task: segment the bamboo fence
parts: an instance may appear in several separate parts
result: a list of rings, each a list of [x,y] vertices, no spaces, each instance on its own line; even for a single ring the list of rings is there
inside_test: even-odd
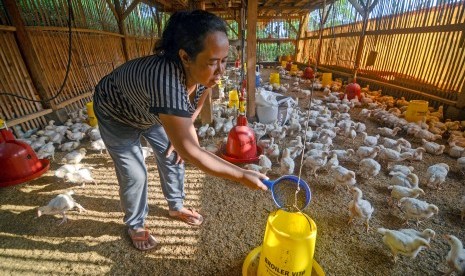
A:
[[[388,91],[395,96],[403,96],[407,98],[428,99],[441,103],[452,104],[464,90],[465,68],[465,45],[464,41],[465,23],[465,1],[398,1],[397,6],[392,6],[393,2],[388,0],[380,0],[369,15],[359,67],[359,76],[365,77],[364,83],[369,84],[371,78],[373,86]],[[344,11],[336,7],[329,15],[330,22],[326,24],[323,31],[321,55],[319,65],[329,71],[335,71],[336,75],[345,77],[353,75],[357,49],[362,32],[362,18],[353,7],[350,12],[351,21],[337,26],[336,17]],[[307,51],[310,61],[315,62],[316,52],[309,49],[317,49],[318,39],[318,30],[307,32],[307,38],[304,50]],[[383,83],[392,84],[384,87]],[[414,89],[422,93],[414,93]]]
[[[92,99],[92,94],[95,86],[101,78],[126,61],[122,41],[125,40],[128,58],[132,59],[151,54],[158,35],[157,22],[154,17],[155,9],[141,2],[127,16],[124,24],[125,34],[118,32],[118,23],[106,0],[72,0],[73,15],[72,26],[71,62],[68,78],[60,95],[49,102],[51,108],[44,108],[44,104],[8,96],[0,96],[0,117],[6,120],[9,126],[20,124],[25,129],[42,126],[46,123],[43,116],[53,111],[63,109],[68,113],[82,107]],[[44,77],[39,80],[46,91],[45,98],[49,99],[57,94],[65,78],[68,62],[69,37],[67,0],[16,0],[29,39]],[[9,22],[5,5],[0,1],[0,52],[0,92],[10,93],[37,100],[42,100],[31,81],[31,76],[22,56],[15,37],[16,28]],[[160,24],[166,24],[166,15],[162,14]]]

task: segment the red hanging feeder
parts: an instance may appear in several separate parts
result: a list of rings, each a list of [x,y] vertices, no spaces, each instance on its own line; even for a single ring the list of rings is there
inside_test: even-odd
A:
[[[353,82],[347,85],[345,89],[345,93],[347,96],[348,100],[355,99],[353,98],[357,97],[359,101],[361,98],[361,88],[359,84],[357,83],[356,82],[357,73],[357,69],[355,69],[354,78],[353,77]]]
[[[222,158],[232,163],[250,163],[258,161],[258,157],[262,154],[261,148],[257,146],[255,136],[253,131],[249,126],[248,128],[247,119],[245,115],[245,106],[244,89],[242,89],[242,96],[240,97],[239,104],[241,113],[238,117],[236,126],[231,129],[229,133],[226,145],[223,145],[220,151],[220,154]]]
[[[306,67],[304,72],[303,77],[307,79],[313,79],[314,77],[314,73],[313,69],[309,66],[307,67]]]
[[[38,159],[36,154],[28,144],[15,139],[12,133],[6,127],[0,130],[0,167],[2,171],[0,175],[0,187],[4,187],[19,184],[39,177],[49,169],[50,163],[48,159]],[[4,124],[0,121],[0,126]]]

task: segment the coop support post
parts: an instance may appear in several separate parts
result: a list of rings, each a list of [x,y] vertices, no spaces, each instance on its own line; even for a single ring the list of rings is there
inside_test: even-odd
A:
[[[247,7],[247,66],[247,117],[251,119],[255,117],[255,87],[256,89],[255,81],[256,77],[255,73],[256,59],[256,50],[257,40],[256,36],[257,22],[257,1],[249,1]]]
[[[333,5],[332,3],[328,8],[327,10],[325,6],[323,6],[322,12],[320,15],[321,21],[320,19],[319,37],[319,41],[316,58],[316,64],[318,65],[320,64],[320,60],[322,45],[323,41],[322,37],[324,28],[324,24],[325,24],[327,20],[331,9]]]
[[[119,32],[119,33],[124,36],[121,38],[123,54],[126,61],[130,60],[127,43],[127,34],[124,22],[123,13],[119,0],[115,0],[113,1],[114,5],[114,9],[115,15],[117,21]]]

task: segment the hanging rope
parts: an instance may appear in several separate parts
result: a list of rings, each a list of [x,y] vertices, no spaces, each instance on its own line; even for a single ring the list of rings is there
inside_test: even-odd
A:
[[[318,60],[316,60],[314,69],[314,73],[312,81],[312,83],[310,91],[310,98],[308,106],[306,121],[305,126],[304,139],[303,144],[303,148],[301,156],[300,165],[298,176],[298,181],[296,182],[297,188],[295,194],[295,199],[294,206],[292,206],[298,210],[298,211],[302,213],[302,209],[301,211],[297,206],[298,199],[297,197],[298,193],[300,190],[300,186],[299,184],[301,180],[301,177],[305,152],[306,146],[305,148],[307,137],[307,132],[309,127],[310,111],[311,111],[314,92],[314,84],[316,79],[318,64]],[[323,27],[323,18],[321,15],[320,20],[319,39],[319,43],[322,38],[322,33],[321,31]],[[326,7],[326,0],[324,0],[323,3],[323,11],[322,13],[323,15]]]
[[[68,43],[69,41],[68,50],[68,61],[65,76],[60,88],[56,94],[56,95],[49,98],[48,99],[38,100],[33,99],[11,93],[7,93],[7,92],[0,93],[0,96],[9,96],[19,98],[28,101],[33,102],[44,103],[49,102],[53,100],[59,96],[63,91],[65,85],[69,76],[70,69],[71,65],[72,49],[72,28],[71,30],[72,21],[74,21],[74,17],[72,7],[72,0],[68,0]]]

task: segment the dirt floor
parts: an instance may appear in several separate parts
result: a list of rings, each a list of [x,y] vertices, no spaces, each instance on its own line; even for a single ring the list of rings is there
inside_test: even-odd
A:
[[[62,152],[57,153],[49,171],[41,178],[19,185],[0,189],[0,270],[2,275],[220,275],[241,275],[242,265],[247,254],[262,243],[268,214],[275,209],[270,193],[250,190],[235,183],[206,175],[191,165],[187,165],[185,189],[187,195],[185,205],[199,210],[206,218],[202,227],[193,227],[167,217],[167,205],[162,194],[153,156],[147,159],[150,177],[148,226],[159,242],[159,249],[148,252],[141,252],[134,249],[127,235],[119,205],[118,186],[111,159],[108,155],[89,151],[82,164],[93,167],[93,175],[97,183],[81,187],[64,183],[54,176],[54,172],[61,164]],[[444,261],[449,248],[442,235],[451,233],[465,242],[464,221],[460,221],[459,200],[464,193],[464,177],[457,171],[456,160],[445,154],[436,157],[426,153],[422,162],[411,163],[420,178],[420,186],[427,194],[419,198],[438,205],[439,213],[415,228],[419,230],[430,228],[436,231],[437,236],[431,243],[431,249],[422,250],[414,260],[403,256],[394,264],[390,251],[382,242],[382,235],[375,231],[380,227],[392,229],[406,228],[401,213],[387,205],[389,176],[385,167],[375,179],[365,180],[357,174],[357,185],[364,193],[364,198],[371,202],[375,210],[370,223],[372,229],[367,233],[361,222],[348,226],[348,204],[352,197],[343,186],[335,189],[332,177],[324,171],[319,173],[318,179],[301,175],[311,186],[313,195],[311,203],[304,211],[317,223],[318,231],[314,258],[328,275],[441,275],[448,269]],[[37,207],[45,205],[55,196],[70,189],[75,191],[74,199],[88,211],[81,213],[70,211],[68,223],[58,226],[61,216],[46,215],[36,219]],[[424,174],[429,166],[439,162],[449,163],[451,170],[441,191],[423,186]],[[361,143],[361,138],[357,137],[353,145],[341,136],[334,140],[336,149],[357,148]],[[340,163],[351,170],[358,171],[358,162],[354,160]],[[369,134],[377,133],[377,124],[369,120],[363,120],[367,124]],[[268,175],[273,179],[278,177],[279,164],[274,164],[274,173]],[[359,109],[354,109],[351,114],[355,120],[362,120],[358,115]],[[420,145],[418,140],[407,137],[415,148]]]

